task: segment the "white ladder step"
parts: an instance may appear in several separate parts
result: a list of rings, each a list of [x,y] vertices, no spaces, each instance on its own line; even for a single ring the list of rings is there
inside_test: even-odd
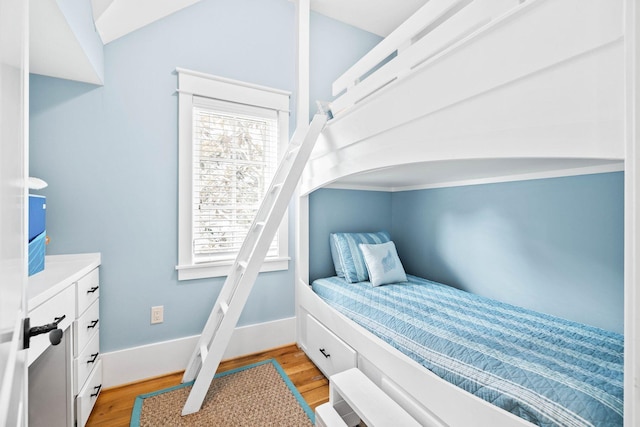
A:
[[[299,151],[300,151],[301,146],[296,146],[291,148],[287,151],[286,158],[290,158],[291,156],[295,154]]]
[[[200,357],[203,364],[208,355],[208,347],[204,344],[200,346]]]
[[[368,427],[396,425],[406,427],[421,427],[419,423],[396,402],[379,388],[361,371],[356,368],[352,368],[330,376],[330,403],[334,408],[343,401],[351,408]]]
[[[274,184],[271,189],[271,193],[274,193],[280,190],[283,186],[282,182],[277,184]]]
[[[222,312],[223,315],[226,315],[228,311],[229,307],[229,306],[226,302],[222,301],[221,303],[220,301],[220,308]]]
[[[343,419],[340,415],[333,407],[330,402],[328,402],[316,407],[315,414],[316,417],[315,422],[315,427],[348,427],[348,425]]]

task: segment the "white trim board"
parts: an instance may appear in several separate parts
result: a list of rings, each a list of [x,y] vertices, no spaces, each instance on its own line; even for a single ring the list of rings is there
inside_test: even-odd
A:
[[[196,335],[106,353],[102,354],[103,368],[103,388],[108,388],[170,373],[184,370],[200,336]],[[296,342],[295,326],[296,322],[295,317],[239,327],[235,329],[230,342],[222,359],[227,359],[254,353],[268,349],[278,347]]]
[[[512,175],[499,176],[475,179],[457,180],[402,186],[391,186],[356,184],[335,182],[324,187],[325,188],[351,190],[372,191],[395,192],[465,186],[520,181],[542,179],[566,177],[584,175],[625,171],[624,162],[617,162],[615,163],[602,165],[537,172]]]

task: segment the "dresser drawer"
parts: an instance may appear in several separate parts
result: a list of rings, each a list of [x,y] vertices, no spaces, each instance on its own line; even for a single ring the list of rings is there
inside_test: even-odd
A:
[[[77,355],[83,352],[84,348],[92,337],[97,333],[99,326],[99,300],[95,300],[92,304],[74,323],[74,355]]]
[[[84,427],[94,405],[101,390],[102,384],[102,371],[101,360],[98,360],[96,367],[94,368],[84,386],[80,391],[76,399],[76,417],[78,427]]]
[[[74,291],[73,287],[68,287],[29,312],[30,324],[31,327],[40,326],[54,322],[58,318],[64,316],[64,319],[58,324],[58,328],[64,331],[73,321],[75,317]],[[49,339],[49,334],[45,333],[37,336],[31,337],[28,352],[28,363],[29,365],[36,359],[51,345]]]
[[[356,351],[349,346],[320,323],[313,317],[307,314],[306,323],[306,329],[307,347],[308,355],[312,360],[325,375],[327,378],[331,375],[341,372],[350,368],[356,367],[357,361],[357,356]]]
[[[74,394],[76,394],[83,386],[88,377],[100,360],[99,341],[99,334],[94,334],[92,339],[89,342],[81,354],[74,359]]]
[[[80,316],[99,296],[99,270],[96,268],[78,281],[76,286],[77,292],[77,315]]]

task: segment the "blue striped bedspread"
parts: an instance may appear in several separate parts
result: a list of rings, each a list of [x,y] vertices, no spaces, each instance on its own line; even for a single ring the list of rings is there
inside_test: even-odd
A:
[[[338,277],[315,280],[312,289],[334,308],[439,376],[473,394],[537,425],[544,426],[623,426],[623,335],[499,302],[414,276],[408,276],[409,283],[372,287],[369,282],[349,283]]]

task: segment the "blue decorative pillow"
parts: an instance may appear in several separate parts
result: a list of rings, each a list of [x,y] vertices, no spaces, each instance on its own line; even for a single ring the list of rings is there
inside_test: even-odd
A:
[[[406,282],[407,278],[404,269],[398,256],[396,248],[393,241],[380,244],[361,244],[359,245],[363,255],[369,275],[369,280],[373,286],[377,286],[395,283]]]
[[[344,277],[344,273],[338,252],[337,245],[334,238],[330,234],[330,247],[332,259],[333,261],[336,274],[339,277]]]
[[[330,238],[331,246],[335,245],[332,255],[337,275],[343,274],[343,276],[347,282],[352,283],[366,281],[369,277],[362,253],[358,245],[362,243],[369,244],[378,244],[387,242],[391,240],[389,233],[383,231],[372,233],[334,233],[330,234]]]

